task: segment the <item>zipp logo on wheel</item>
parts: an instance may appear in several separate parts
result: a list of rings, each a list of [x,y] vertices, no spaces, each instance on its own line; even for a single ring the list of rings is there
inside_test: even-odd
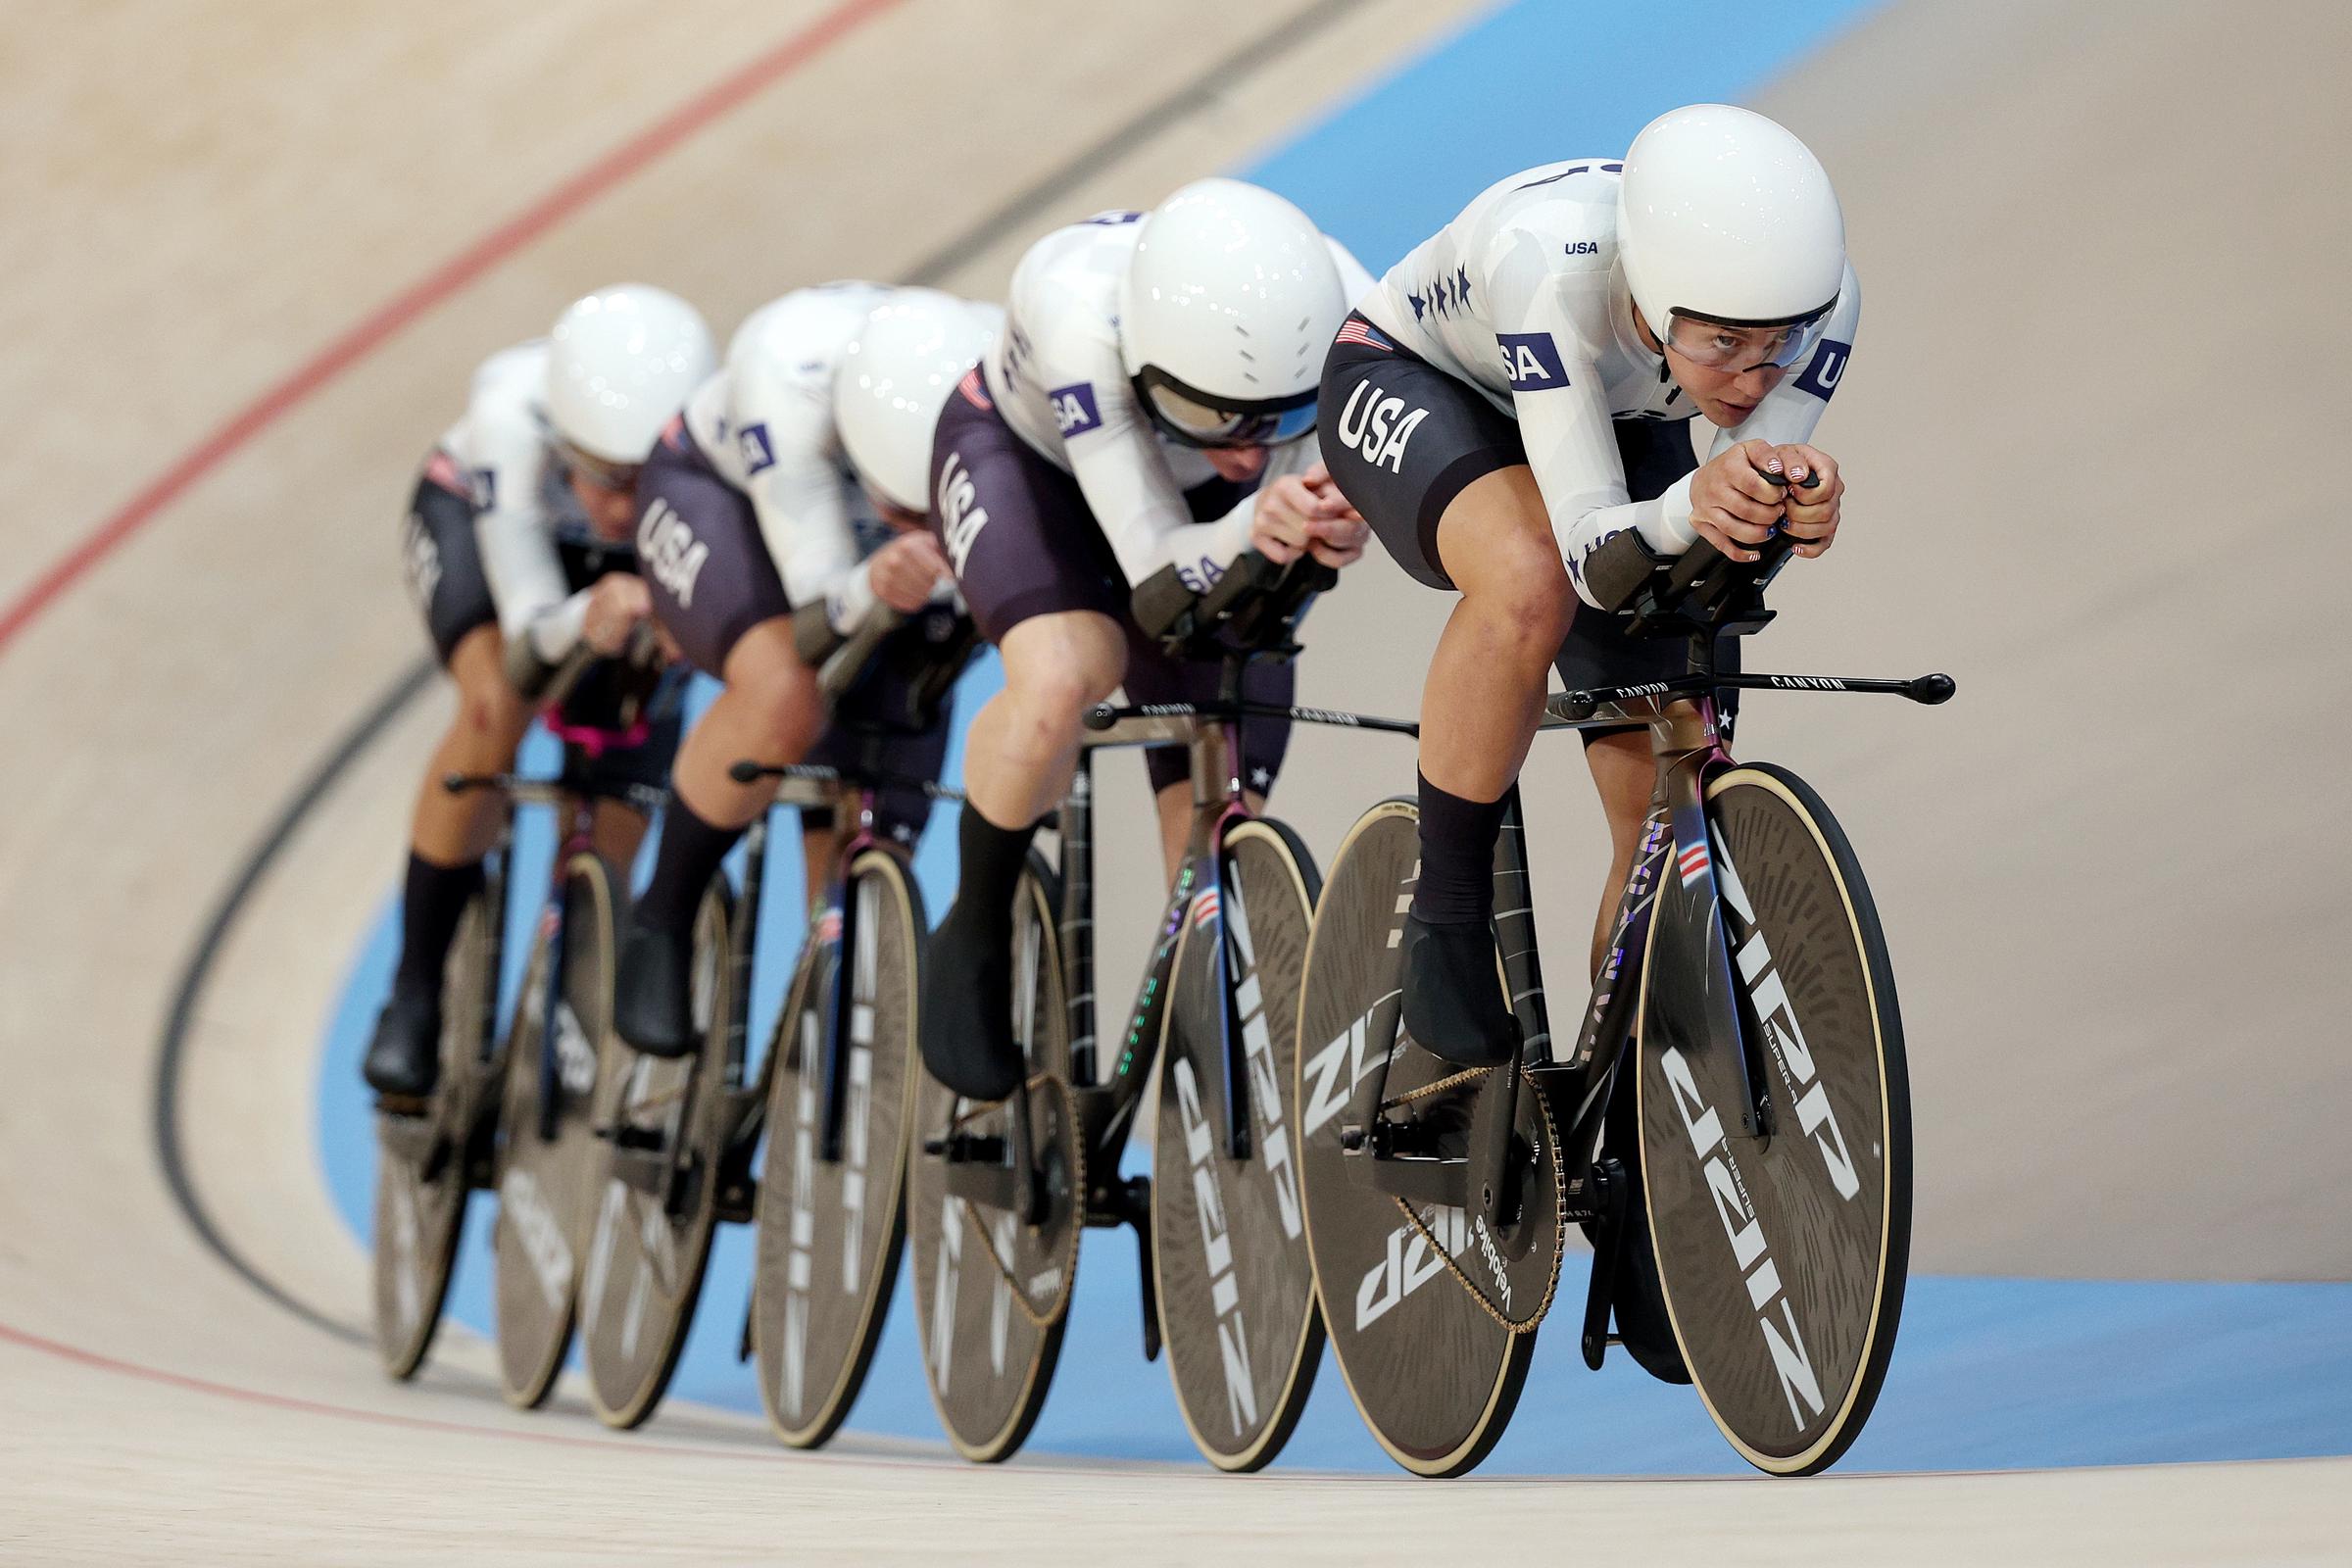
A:
[[[1360,1278],[1355,1295],[1355,1327],[1359,1334],[1429,1281],[1447,1271],[1445,1258],[1433,1250],[1419,1228],[1404,1223],[1390,1232],[1382,1257]],[[1431,1205],[1422,1210],[1422,1220],[1449,1254],[1459,1258],[1473,1244],[1473,1228],[1464,1209]]]
[[[1736,961],[1771,1054],[1792,1099],[1799,1128],[1821,1154],[1825,1169],[1840,1199],[1851,1202],[1860,1192],[1859,1174],[1824,1084],[1817,1079],[1814,1060],[1747,895],[1729,857],[1717,857],[1718,885],[1725,904],[1748,935],[1737,945]]]
[[[1659,1062],[1696,1157],[1701,1160],[1706,1188],[1739,1268],[1785,1400],[1798,1431],[1824,1412],[1825,1402],[1792,1303],[1783,1291],[1779,1272],[1749,1195],[1724,1140],[1719,1112],[1702,1097],[1690,1063],[1678,1047],[1668,1047]]]

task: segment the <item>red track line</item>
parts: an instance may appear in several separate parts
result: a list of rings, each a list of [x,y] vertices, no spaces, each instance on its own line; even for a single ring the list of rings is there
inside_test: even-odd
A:
[[[583,1436],[560,1432],[499,1427],[393,1413],[239,1387],[127,1361],[48,1339],[0,1323],[0,1342],[95,1370],[215,1397],[300,1413],[400,1429],[562,1446],[626,1450],[631,1452],[774,1462],[779,1450],[760,1446],[725,1447],[635,1438]],[[844,1453],[795,1455],[796,1459],[896,1470],[936,1471],[956,1468],[944,1449],[938,1459]]]
[[[900,4],[902,0],[844,0],[808,26],[685,103],[485,235],[369,315],[217,428],[49,566],[0,612],[0,654],[58,598],[214,468],[412,322],[683,141],[815,58],[868,21]]]

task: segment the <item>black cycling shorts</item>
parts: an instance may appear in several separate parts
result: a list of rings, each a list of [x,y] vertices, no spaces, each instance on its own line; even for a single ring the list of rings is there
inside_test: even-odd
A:
[[[1528,461],[1518,424],[1472,386],[1403,350],[1359,314],[1351,314],[1328,353],[1321,385],[1319,432],[1322,454],[1340,489],[1362,514],[1389,554],[1415,579],[1434,588],[1453,589],[1437,548],[1438,527],[1446,509],[1474,479]],[[1580,605],[1554,663],[1565,690],[1639,683],[1681,675],[1687,668],[1688,645],[1680,638],[1633,639],[1622,630],[1626,619]],[[1652,500],[1698,466],[1688,421],[1624,419],[1613,424],[1631,500]],[[1728,642],[1721,655],[1721,668],[1737,669],[1737,642]]]

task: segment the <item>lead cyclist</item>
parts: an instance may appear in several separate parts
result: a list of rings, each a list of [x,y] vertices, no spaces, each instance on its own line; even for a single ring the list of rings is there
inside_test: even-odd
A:
[[[1657,559],[1677,557],[1701,538],[1740,562],[1781,529],[1804,558],[1828,551],[1838,529],[1844,483],[1837,461],[1808,440],[1851,355],[1860,300],[1834,187],[1810,150],[1774,121],[1730,105],[1677,109],[1645,126],[1623,159],[1588,158],[1541,166],[1495,183],[1366,294],[1337,336],[1323,372],[1321,443],[1332,476],[1400,565],[1425,584],[1461,593],[1432,660],[1421,706],[1418,881],[1405,926],[1403,1021],[1416,1042],[1462,1066],[1495,1066],[1515,1054],[1517,1029],[1494,978],[1491,864],[1505,803],[1540,718],[1552,667],[1570,689],[1635,683],[1682,673],[1680,642],[1636,643],[1592,599],[1582,569],[1595,549],[1630,529]],[[1653,773],[1645,732],[1586,732],[1588,761],[1609,820],[1615,856],[1592,952],[1596,970],[1644,820]],[[1697,416],[1713,426],[1703,464],[1690,432]]]

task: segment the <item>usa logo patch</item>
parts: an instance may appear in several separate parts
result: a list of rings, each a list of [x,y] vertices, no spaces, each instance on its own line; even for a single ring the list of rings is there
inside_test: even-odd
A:
[[[1552,336],[1547,333],[1497,334],[1507,380],[1514,390],[1538,390],[1565,387],[1570,384],[1559,350]]]
[[[1833,396],[1850,357],[1851,345],[1824,338],[1794,382],[1798,388],[1826,402]]]
[[[1095,392],[1091,383],[1079,383],[1049,390],[1047,395],[1060,435],[1065,438],[1102,426],[1102,420]]]
[[[748,477],[755,475],[775,463],[771,442],[764,421],[743,427],[737,434],[739,453]]]

